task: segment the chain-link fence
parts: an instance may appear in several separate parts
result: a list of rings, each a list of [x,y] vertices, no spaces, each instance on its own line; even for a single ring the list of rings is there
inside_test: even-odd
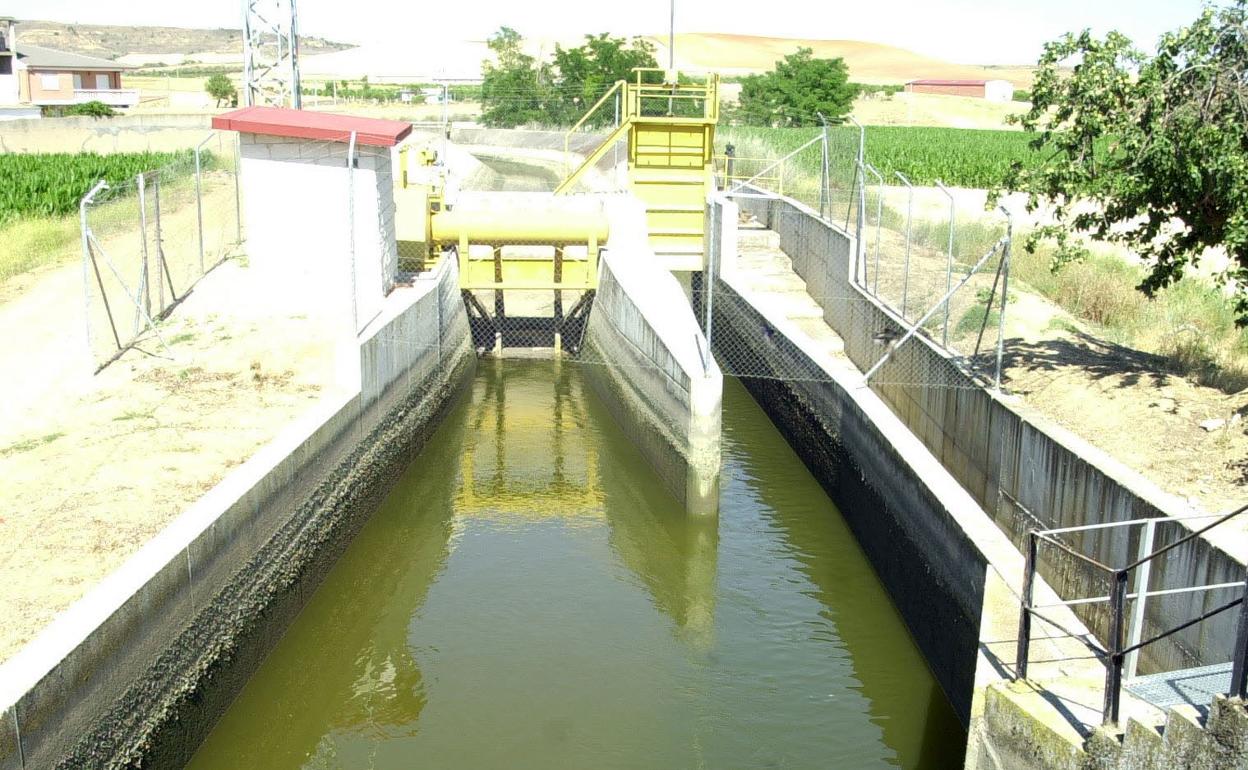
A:
[[[238,158],[235,134],[221,132],[210,135],[200,143],[191,159],[140,173],[133,179],[120,184],[98,183],[80,202],[83,279],[87,343],[94,366],[101,369],[135,344],[150,338],[162,343],[157,322],[189,293],[197,281],[228,256],[241,240],[240,203],[238,185]]]
[[[972,369],[987,373],[989,381],[1000,383],[997,365],[1004,343],[1010,227],[1008,214],[984,211],[982,199],[936,182],[935,186],[915,186],[903,170],[886,177],[871,162],[865,130],[855,125],[785,130],[732,127],[722,133],[715,169],[721,188],[738,200],[783,197],[797,201],[826,223],[855,236],[858,252],[854,255],[851,282],[887,308],[900,321],[901,335],[921,334]],[[802,244],[769,243],[763,232],[771,226],[747,214],[742,219],[741,243],[747,268],[771,274],[762,284],[784,282],[783,272],[793,266],[792,251],[806,249]],[[792,291],[787,300],[823,308],[862,302],[864,297],[850,290],[831,296],[808,284],[802,298]],[[883,330],[877,344],[890,352],[902,339]],[[811,273],[821,269],[813,263],[793,277],[811,284]],[[731,373],[732,361],[720,363]]]

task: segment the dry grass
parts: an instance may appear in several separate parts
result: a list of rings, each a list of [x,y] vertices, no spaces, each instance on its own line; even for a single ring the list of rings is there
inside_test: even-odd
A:
[[[1052,270],[1051,252],[1042,248],[1031,254],[1021,248],[1015,250],[1013,273],[1028,288],[1048,297],[1078,318],[1095,325],[1110,340],[1132,348],[1164,356],[1174,372],[1199,384],[1234,394],[1248,387],[1248,329],[1237,328],[1231,302],[1213,285],[1201,277],[1187,277],[1149,299],[1135,288],[1143,277],[1143,269],[1115,255],[1094,252],[1087,259]]]

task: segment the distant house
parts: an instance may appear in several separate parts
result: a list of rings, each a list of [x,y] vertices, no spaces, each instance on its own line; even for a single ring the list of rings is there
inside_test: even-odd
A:
[[[17,41],[16,22],[13,18],[0,17],[0,106],[36,107],[78,104],[96,100],[115,107],[132,107],[140,101],[138,91],[122,89],[121,75],[129,66],[105,59],[22,44]]]
[[[1013,84],[1004,80],[982,80],[920,79],[910,81],[905,84],[905,92],[963,96],[984,99],[991,101],[1007,102],[1013,99]]]

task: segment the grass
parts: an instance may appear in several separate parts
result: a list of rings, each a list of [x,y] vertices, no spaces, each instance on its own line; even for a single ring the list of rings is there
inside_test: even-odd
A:
[[[1137,290],[1144,270],[1116,254],[1097,253],[1054,272],[1050,269],[1052,252],[1042,248],[1032,255],[1022,248],[1023,237],[1017,237],[1013,251],[1012,279],[1059,305],[1112,342],[1163,356],[1174,373],[1232,394],[1248,387],[1248,329],[1238,328],[1230,301],[1206,279],[1190,275],[1150,299]],[[1020,132],[920,127],[867,127],[866,156],[890,185],[898,184],[894,172],[900,171],[918,186],[930,186],[938,179],[951,186],[983,189],[997,186],[1012,162],[1032,162],[1027,135]],[[719,130],[719,153],[731,142],[739,158],[780,158],[819,134],[819,129],[774,129],[729,126]],[[851,194],[857,146],[856,128],[835,127],[829,136],[834,218],[839,218],[856,205]],[[783,192],[814,207],[818,206],[822,158],[818,142],[786,163],[782,177]],[[1002,227],[988,219],[964,217],[957,222],[954,262],[965,271],[1004,234]],[[939,253],[946,251],[947,223],[916,218],[912,228],[913,243]],[[868,231],[873,231],[878,218],[885,230],[905,232],[905,213],[885,204],[877,216],[877,192],[869,186],[866,204]],[[982,304],[967,311],[957,322],[956,334],[979,330],[985,312]],[[738,176],[756,173],[765,165],[739,161]]]
[[[6,222],[0,221],[0,283],[43,266],[58,264],[82,257],[80,217],[75,213],[58,215],[24,215]],[[139,232],[139,205],[131,185],[103,192],[99,197],[99,202],[89,208],[88,213],[93,234],[102,239],[120,232]],[[171,213],[194,197],[193,177],[171,175],[170,179],[161,181],[163,213]]]
[[[1135,288],[1144,276],[1144,269],[1112,254],[1092,252],[1085,260],[1065,265],[1055,272],[1051,268],[1051,252],[1042,247],[1031,253],[1016,247],[1012,262],[1012,275],[1026,287],[1052,300],[1079,319],[1096,327],[1103,335],[1116,343],[1163,356],[1173,372],[1200,384],[1234,394],[1248,387],[1248,329],[1236,327],[1232,304],[1217,287],[1201,277],[1187,276],[1150,299]]]
[[[26,452],[39,447],[50,443],[66,435],[61,432],[54,432],[39,437],[18,442],[0,450],[0,455],[5,455]]]
[[[1012,163],[1033,163],[1028,134],[1017,131],[928,127],[870,126],[865,129],[865,154],[867,162],[876,168],[889,184],[896,184],[895,172],[904,173],[915,185],[930,186],[939,180],[952,187],[991,188],[999,185]],[[718,130],[720,153],[730,143],[737,147],[737,156],[780,158],[821,133],[817,128],[790,129],[730,126]],[[832,166],[849,171],[833,171],[834,176],[852,173],[858,142],[857,128],[838,126],[829,130]],[[804,173],[817,181],[820,175],[821,152],[816,145],[812,151],[799,154],[794,160]]]

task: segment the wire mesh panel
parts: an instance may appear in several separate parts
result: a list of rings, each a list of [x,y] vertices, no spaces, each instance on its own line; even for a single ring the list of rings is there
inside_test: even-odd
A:
[[[89,350],[96,367],[105,365],[133,344],[151,338],[161,341],[156,322],[184,297],[205,273],[229,255],[240,240],[237,156],[232,135],[214,133],[201,144],[193,157],[141,173],[123,183],[97,186],[82,202],[81,215],[85,312]]]

